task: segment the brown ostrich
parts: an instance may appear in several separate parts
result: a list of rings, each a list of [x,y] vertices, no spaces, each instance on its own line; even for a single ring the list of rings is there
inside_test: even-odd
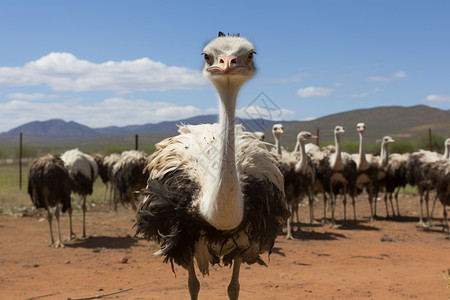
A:
[[[59,247],[65,247],[61,240],[59,217],[60,217],[59,208],[61,204],[63,213],[68,210],[70,219],[71,219],[71,205],[70,192],[71,194],[70,179],[68,173],[61,158],[57,155],[48,154],[34,161],[31,166],[28,177],[28,192],[35,207],[38,208],[45,208],[47,211],[47,219],[49,224],[51,241],[50,246]],[[51,210],[53,210],[57,223],[57,241],[56,244],[53,237],[52,222],[52,214]]]

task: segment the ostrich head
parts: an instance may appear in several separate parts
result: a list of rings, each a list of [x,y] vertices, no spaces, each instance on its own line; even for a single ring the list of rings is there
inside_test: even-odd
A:
[[[277,138],[279,138],[284,132],[283,125],[281,124],[274,124],[272,129],[273,135]]]
[[[384,136],[382,139],[382,144],[387,144],[395,142],[395,140],[389,136]]]
[[[365,129],[365,123],[357,123],[357,131],[361,133],[364,133]]]
[[[345,133],[344,127],[342,126],[338,126],[340,125],[336,126],[334,130],[334,133],[336,136],[340,136],[340,134]]]
[[[204,76],[212,82],[220,93],[223,89],[231,87],[237,90],[249,79],[253,76],[256,70],[253,60],[253,57],[256,52],[252,43],[246,39],[237,35],[231,36],[226,36],[220,31],[219,36],[208,43],[204,48],[202,52],[205,62],[203,70]]]
[[[309,132],[305,131],[301,131],[297,136],[298,141],[302,143],[304,143],[309,140],[312,139],[317,139],[317,136],[313,135]]]

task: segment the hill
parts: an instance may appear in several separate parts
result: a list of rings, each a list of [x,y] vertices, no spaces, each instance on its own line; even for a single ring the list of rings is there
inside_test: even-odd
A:
[[[422,105],[407,107],[396,106],[361,109],[333,114],[309,121],[279,121],[259,119],[238,119],[237,122],[242,123],[248,131],[265,131],[267,142],[273,142],[271,128],[274,123],[284,123],[285,133],[282,138],[282,144],[286,147],[292,147],[295,143],[297,133],[304,130],[314,133],[319,129],[321,143],[333,143],[333,130],[336,125],[343,125],[346,131],[342,138],[342,142],[358,141],[358,135],[356,131],[356,123],[363,121],[366,125],[366,142],[372,143],[384,136],[389,135],[396,139],[415,140],[428,134],[428,128],[431,128],[433,133],[446,137],[450,137],[450,110],[445,111]],[[61,145],[84,145],[99,146],[110,145],[114,143],[134,145],[134,135],[139,134],[142,142],[148,145],[154,144],[161,139],[175,134],[178,123],[191,124],[212,123],[217,121],[217,115],[205,115],[174,121],[167,121],[154,124],[134,125],[120,127],[114,126],[102,128],[91,128],[72,121],[68,122],[61,120],[36,121],[25,124],[0,135],[1,144],[7,144],[17,140],[20,132],[22,132],[26,140],[33,145],[57,143]]]
[[[395,139],[415,140],[428,134],[428,128],[432,128],[432,133],[446,137],[450,137],[450,110],[445,111],[422,105],[417,106],[407,107],[393,106],[354,110],[330,115],[309,121],[285,122],[283,140],[295,141],[296,134],[300,131],[305,130],[315,133],[319,128],[320,140],[321,143],[331,143],[334,139],[333,134],[334,126],[339,125],[344,126],[346,132],[342,137],[342,142],[353,141],[358,141],[359,137],[356,131],[356,124],[363,121],[366,125],[365,137],[368,143],[372,143],[386,135],[390,135]],[[266,136],[269,136],[269,142],[273,139],[270,132],[266,130]]]
[[[63,120],[59,119],[53,119],[45,121],[34,121],[20,126],[0,135],[5,138],[10,137],[17,137],[21,133],[24,135],[34,136],[43,138],[56,139],[76,138],[77,137],[81,138],[88,137],[98,136],[99,134],[97,131],[87,126],[71,121],[67,122]]]

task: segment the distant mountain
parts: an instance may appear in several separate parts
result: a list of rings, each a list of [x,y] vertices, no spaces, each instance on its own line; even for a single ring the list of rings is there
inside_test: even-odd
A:
[[[25,135],[35,138],[46,138],[51,140],[69,138],[82,138],[106,136],[121,136],[138,134],[165,133],[175,133],[178,129],[177,125],[182,124],[188,124],[193,125],[215,123],[218,119],[217,115],[203,115],[175,121],[166,121],[154,124],[132,125],[122,127],[114,126],[99,128],[91,128],[72,121],[68,122],[59,119],[55,119],[46,121],[34,121],[20,126],[0,135],[0,137],[6,138],[10,137],[14,138],[18,136],[21,132]],[[237,122],[243,124],[248,131],[263,131],[272,126],[276,121],[260,119],[237,119]]]
[[[445,111],[422,105],[410,107],[393,106],[354,110],[330,115],[309,121],[278,121],[259,119],[238,119],[237,123],[242,123],[248,131],[265,131],[268,142],[273,142],[271,128],[274,123],[283,123],[285,133],[282,137],[282,145],[293,146],[298,132],[305,130],[315,133],[318,128],[321,142],[328,143],[333,141],[333,130],[336,125],[343,125],[346,131],[342,138],[342,142],[351,141],[357,141],[356,123],[363,121],[366,125],[365,139],[370,144],[388,134],[396,139],[415,139],[428,134],[428,128],[431,128],[433,133],[446,137],[450,137],[450,110]],[[158,140],[176,133],[177,125],[182,123],[194,125],[208,123],[213,123],[217,121],[217,115],[203,115],[176,121],[166,121],[154,124],[134,125],[119,127],[115,126],[93,129],[72,121],[68,122],[61,120],[36,121],[25,124],[0,135],[1,139],[16,138],[20,132],[38,140],[61,140],[69,138],[75,140],[90,138],[102,139],[110,137],[130,136],[136,134],[144,134],[150,138]]]
[[[379,107],[368,109],[361,109],[334,114],[326,116],[310,121],[288,122],[284,123],[284,131],[283,140],[291,140],[295,141],[296,134],[302,130],[306,130],[315,133],[318,128],[321,142],[330,142],[334,140],[333,132],[335,125],[342,125],[345,129],[345,133],[341,139],[343,142],[350,141],[359,141],[359,136],[356,131],[356,123],[361,122],[366,124],[365,138],[368,143],[372,143],[386,135],[390,135],[395,139],[416,139],[422,136],[427,136],[429,127],[433,134],[438,134],[446,137],[450,137],[450,110],[445,111],[418,104],[417,106],[407,107],[394,106],[386,107]]]
[[[55,139],[76,138],[81,138],[99,136],[99,133],[95,130],[89,127],[72,121],[68,122],[60,119],[52,119],[45,121],[34,121],[20,126],[0,135],[4,137],[12,136],[17,137],[20,133],[31,136],[36,137]]]

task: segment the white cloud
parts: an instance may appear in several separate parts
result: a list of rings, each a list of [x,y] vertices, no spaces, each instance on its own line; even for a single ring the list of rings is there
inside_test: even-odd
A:
[[[397,71],[399,72],[395,72],[395,73],[391,75],[395,78],[406,78],[407,76],[407,74],[406,73],[402,71]]]
[[[11,93],[6,96],[10,99],[21,100],[33,100],[52,99],[57,98],[60,96],[53,94],[33,93],[29,94],[23,93]]]
[[[387,76],[371,76],[366,78],[366,81],[377,82],[391,82],[397,79],[402,79],[407,77],[407,74],[403,71],[398,71],[394,73]]]
[[[370,94],[366,93],[363,93],[359,94],[355,94],[351,95],[351,98],[361,98],[366,97]]]
[[[162,91],[174,89],[199,89],[207,82],[199,71],[182,67],[168,66],[160,62],[153,61],[148,58],[143,58],[130,61],[122,61],[118,62],[110,61],[99,64],[80,59],[69,53],[53,52],[37,60],[29,62],[21,67],[0,67],[0,86],[32,86],[46,84],[56,91],[118,91],[123,92],[138,91]]]
[[[426,100],[432,102],[450,102],[450,96],[446,96],[440,95],[431,94],[426,97]]]
[[[310,86],[312,87],[301,88],[297,91],[297,95],[303,98],[317,97],[328,96],[332,91],[333,90],[329,88],[315,87],[314,87]]]
[[[261,82],[271,84],[276,84],[293,83],[302,81],[304,77],[306,77],[310,75],[306,73],[300,73],[284,78],[274,78],[262,79]]]
[[[35,120],[45,120],[57,118],[67,120],[72,120],[91,127],[122,126],[135,124],[156,123],[169,120],[176,120],[204,114],[212,114],[217,112],[217,108],[211,108],[203,109],[189,105],[184,106],[166,102],[155,102],[144,100],[132,100],[118,97],[106,99],[97,103],[88,102],[81,99],[73,99],[69,102],[62,102],[58,101],[47,103],[34,102],[21,100],[12,100],[6,103],[0,103],[0,132],[7,131],[13,128]]]
[[[301,119],[301,121],[311,121],[317,119],[317,117],[308,117]]]

